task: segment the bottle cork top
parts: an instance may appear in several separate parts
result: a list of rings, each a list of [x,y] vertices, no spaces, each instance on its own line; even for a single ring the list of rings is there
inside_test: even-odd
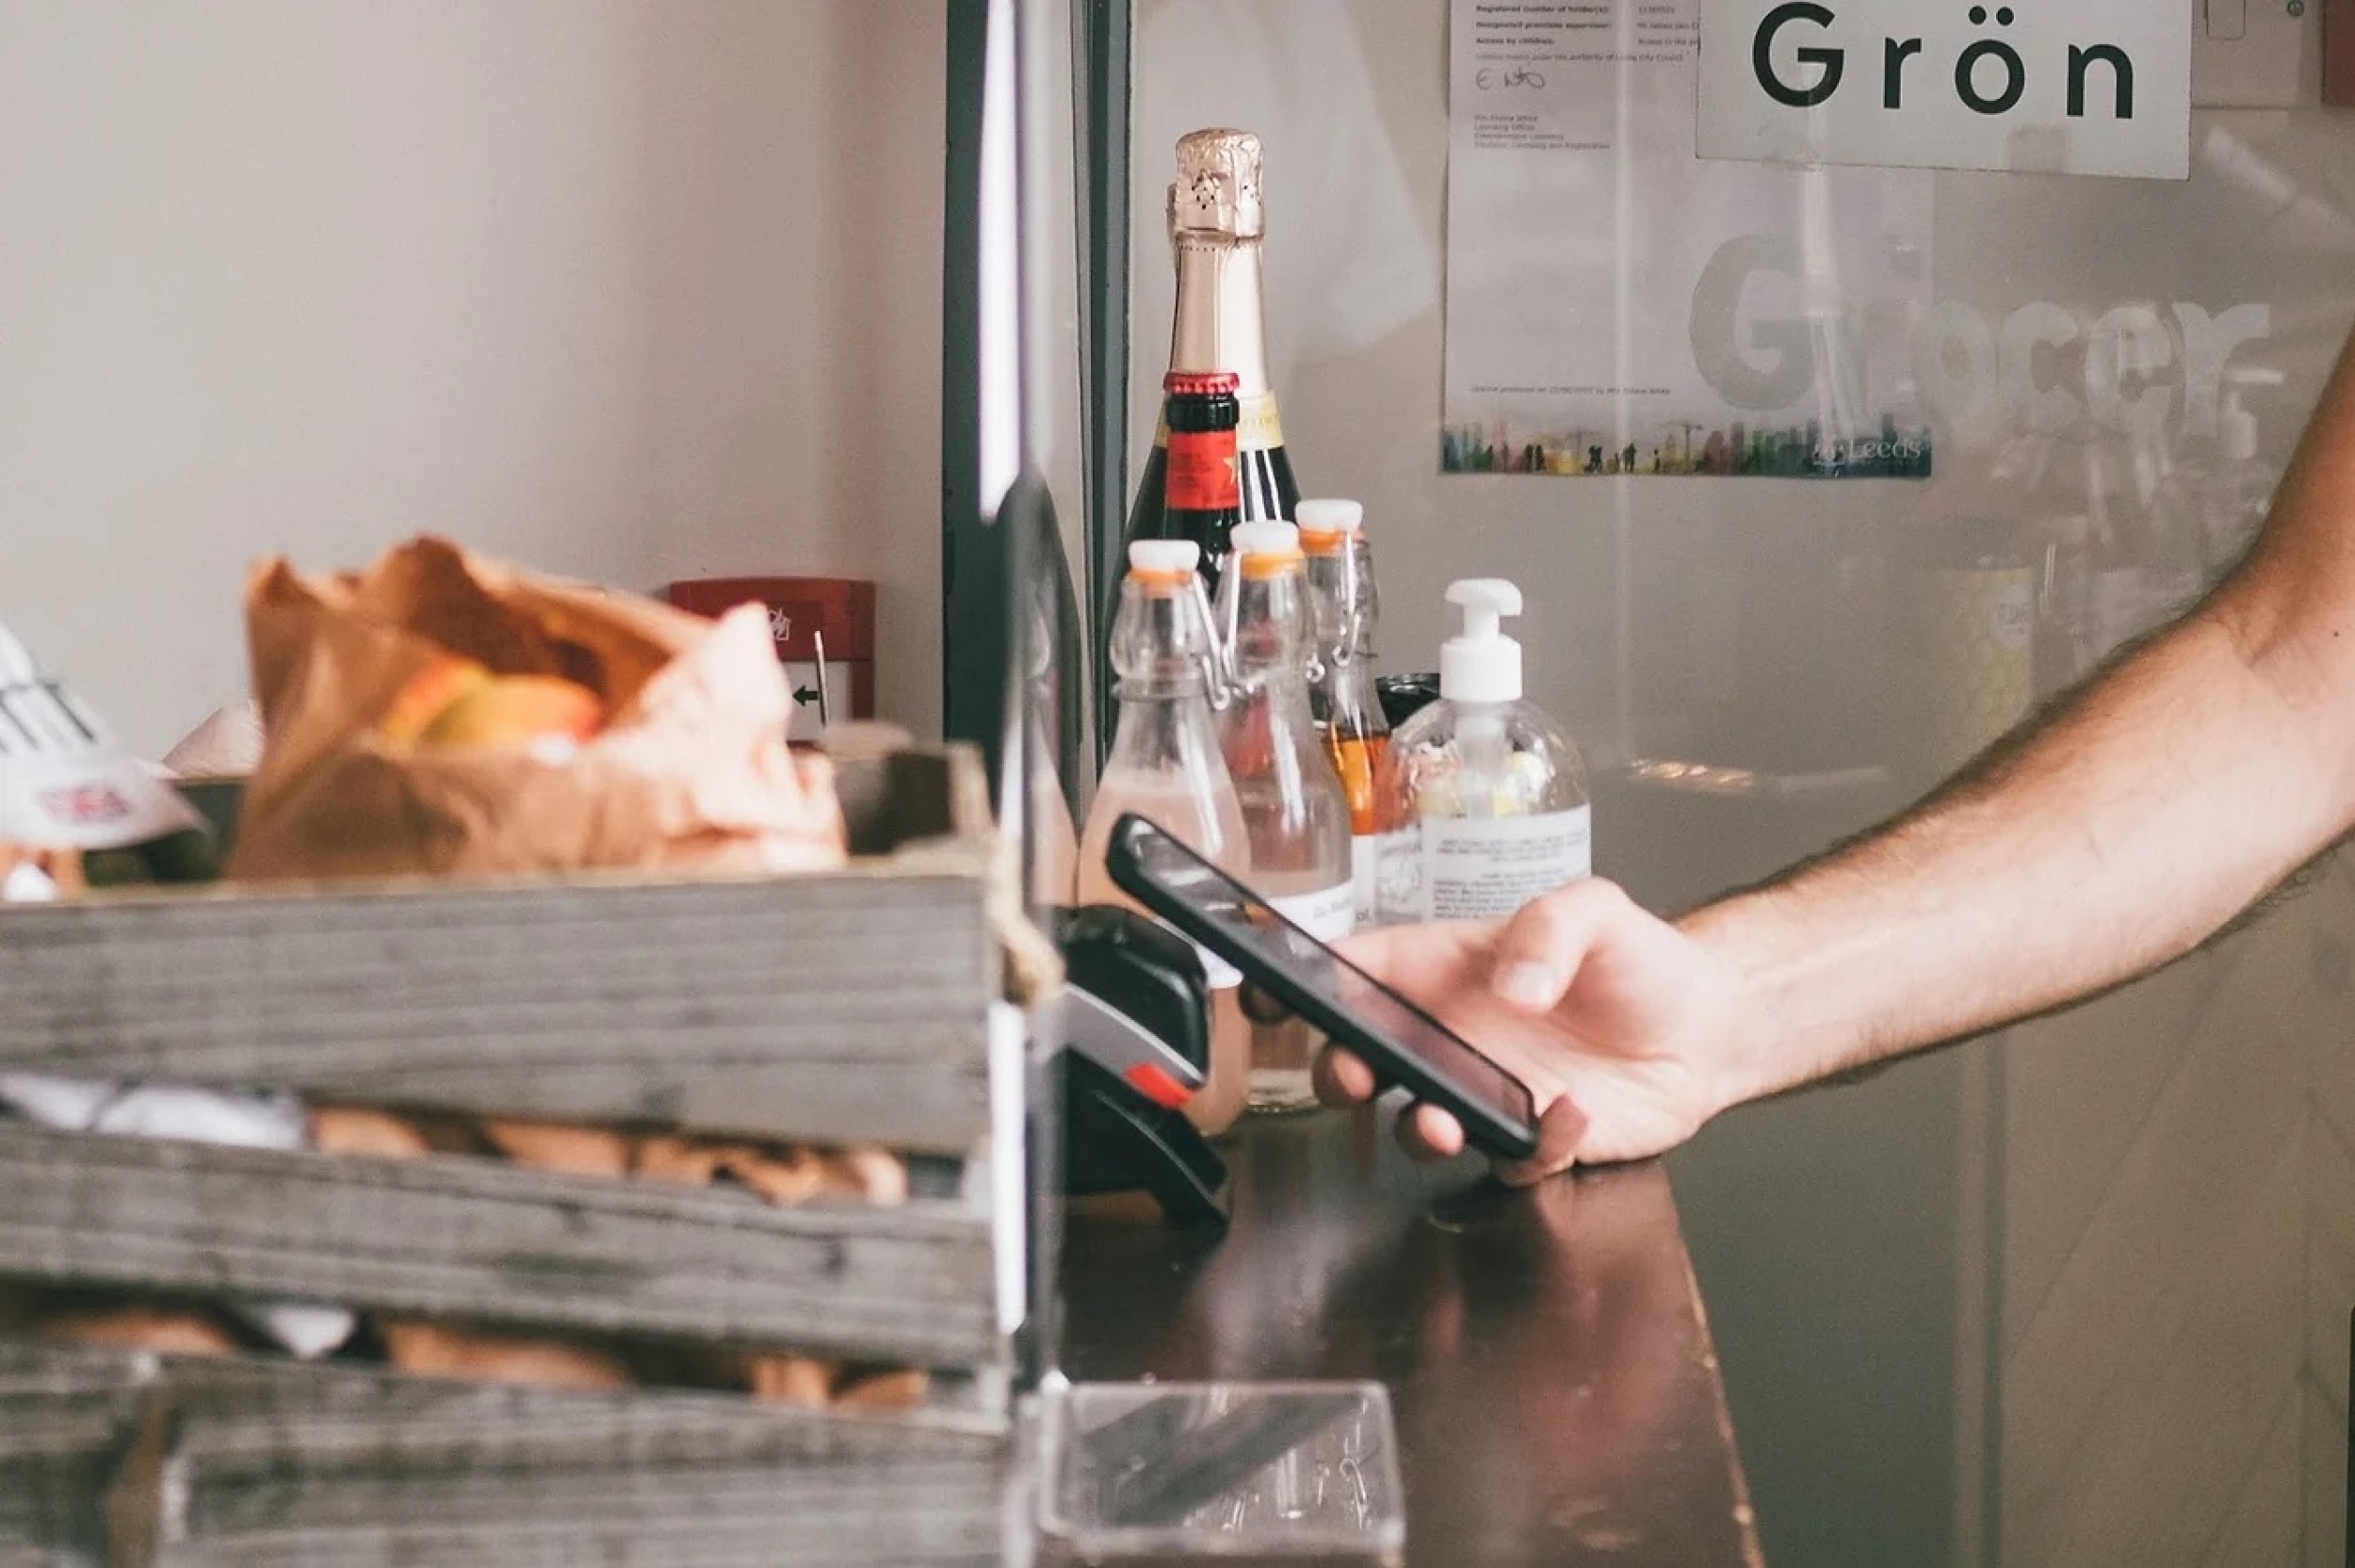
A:
[[[1237,554],[1245,557],[1287,558],[1299,555],[1299,534],[1294,525],[1277,520],[1261,520],[1239,525],[1231,531],[1231,546]]]
[[[1310,551],[1327,553],[1340,549],[1349,536],[1362,532],[1365,509],[1361,503],[1348,499],[1303,499],[1296,507],[1296,517],[1303,546]]]
[[[1261,520],[1236,525],[1230,537],[1231,547],[1239,560],[1244,581],[1271,581],[1299,568],[1304,560],[1298,531],[1293,524],[1274,520]]]
[[[1128,554],[1132,571],[1153,576],[1167,574],[1190,574],[1198,570],[1200,548],[1194,542],[1184,540],[1140,540],[1129,543]]]
[[[1187,133],[1176,144],[1177,180],[1169,188],[1169,218],[1173,233],[1210,233],[1240,238],[1257,238],[1264,234],[1261,139],[1253,132],[1212,127]]]

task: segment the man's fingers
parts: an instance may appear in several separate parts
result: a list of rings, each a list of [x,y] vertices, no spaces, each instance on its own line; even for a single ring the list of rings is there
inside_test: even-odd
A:
[[[1247,981],[1238,989],[1239,1008],[1251,1023],[1271,1026],[1285,1023],[1292,1017],[1290,1010],[1280,999]]]
[[[1395,1130],[1397,1140],[1409,1155],[1419,1159],[1438,1160],[1453,1158],[1465,1148],[1465,1136],[1460,1125],[1451,1114],[1432,1105],[1418,1103],[1398,1118]]]
[[[1574,1165],[1590,1120],[1567,1095],[1557,1096],[1540,1117],[1537,1153],[1526,1162],[1497,1162],[1496,1172],[1500,1180],[1512,1187],[1529,1187]]]
[[[1552,895],[1530,902],[1506,923],[1496,939],[1490,982],[1493,993],[1510,1005],[1533,1013],[1548,1012],[1561,1005],[1602,924],[1627,907],[1626,896],[1615,884],[1588,879]]]
[[[1334,945],[1336,951],[1346,961],[1372,976],[1383,984],[1414,998],[1441,992],[1461,984],[1477,953],[1486,950],[1497,928],[1491,923],[1441,923],[1363,929]]]
[[[1420,929],[1404,925],[1360,929],[1333,944],[1335,950],[1357,965],[1378,974],[1388,971],[1413,947],[1409,941]]]
[[[1495,1163],[1497,1177],[1508,1186],[1527,1188],[1573,1166],[1588,1125],[1588,1117],[1567,1096],[1558,1096],[1540,1117],[1537,1152],[1529,1161]],[[1468,1143],[1461,1125],[1453,1115],[1430,1104],[1417,1103],[1399,1118],[1395,1129],[1397,1140],[1412,1157],[1423,1160],[1445,1160],[1461,1155]]]
[[[1375,1098],[1379,1086],[1372,1070],[1356,1057],[1340,1048],[1329,1046],[1319,1055],[1312,1070],[1312,1082],[1321,1100],[1329,1105],[1347,1106],[1364,1103]]]

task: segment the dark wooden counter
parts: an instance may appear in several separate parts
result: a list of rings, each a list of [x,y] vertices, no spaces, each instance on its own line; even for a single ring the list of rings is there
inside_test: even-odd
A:
[[[1236,1178],[1236,1222],[1223,1240],[1100,1212],[1072,1217],[1064,1244],[1064,1370],[1076,1380],[1374,1379],[1392,1391],[1407,1502],[1408,1562],[1436,1566],[1606,1563],[1615,1568],[1715,1568],[1762,1560],[1710,1337],[1665,1172],[1649,1165],[1560,1180],[1529,1193],[1503,1192],[1465,1166],[1421,1171],[1352,1117],[1326,1114],[1248,1124],[1226,1151]]]

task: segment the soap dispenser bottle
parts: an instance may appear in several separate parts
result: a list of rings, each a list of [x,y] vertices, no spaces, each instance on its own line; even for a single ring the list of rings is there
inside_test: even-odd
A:
[[[1407,719],[1391,739],[1403,810],[1421,836],[1420,886],[1398,878],[1386,891],[1385,920],[1486,920],[1509,916],[1529,901],[1586,876],[1591,872],[1592,813],[1584,765],[1570,738],[1542,712],[1524,701],[1521,646],[1501,631],[1502,620],[1521,614],[1523,598],[1515,584],[1498,579],[1470,579],[1453,584],[1446,598],[1464,611],[1463,633],[1443,645],[1439,700]]]

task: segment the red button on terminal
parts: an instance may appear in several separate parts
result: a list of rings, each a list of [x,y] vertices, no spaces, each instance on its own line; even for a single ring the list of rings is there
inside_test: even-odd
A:
[[[1125,1080],[1149,1101],[1166,1109],[1181,1109],[1191,1098],[1191,1092],[1162,1069],[1150,1063],[1139,1063],[1128,1069],[1124,1075]]]

